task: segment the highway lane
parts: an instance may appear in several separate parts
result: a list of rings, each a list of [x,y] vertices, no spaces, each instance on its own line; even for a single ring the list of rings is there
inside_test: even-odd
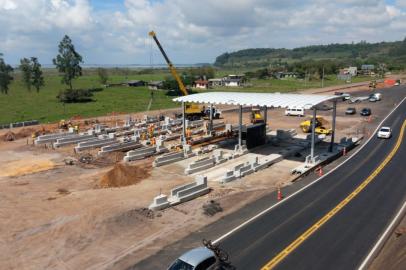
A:
[[[395,145],[400,127],[406,115],[406,101],[384,123],[393,127],[395,132],[393,138],[389,140],[382,140],[374,138],[354,157],[322,180],[300,193],[221,241],[221,246],[229,252],[233,264],[239,269],[258,269],[263,266],[333,208],[350,193],[378,167]],[[405,198],[406,190],[405,172],[400,164],[405,158],[406,145],[402,144],[398,152],[390,163],[358,197],[352,201],[278,265],[277,269],[354,269],[366,255]]]

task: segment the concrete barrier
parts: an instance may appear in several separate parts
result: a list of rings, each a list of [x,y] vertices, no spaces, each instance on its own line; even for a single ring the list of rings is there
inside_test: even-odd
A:
[[[104,139],[101,139],[83,142],[77,143],[79,144],[75,147],[75,151],[79,152],[85,150],[89,149],[96,148],[108,145],[113,143],[117,141],[116,140],[115,138],[108,138]]]
[[[171,190],[171,197],[167,200],[169,201],[171,206],[174,205],[193,199],[197,197],[205,194],[209,192],[210,190],[207,185],[207,177],[200,175],[198,175],[193,183],[188,184],[184,185],[181,186]]]
[[[151,203],[148,208],[155,211],[157,210],[161,210],[166,208],[170,206],[170,204],[168,200],[167,195],[161,194],[157,196],[153,199],[152,205]]]
[[[101,147],[101,149],[98,153],[99,155],[103,155],[103,154],[117,151],[121,151],[121,152],[130,150],[142,147],[142,143],[141,145],[138,141],[130,141],[128,142],[122,142],[116,143]]]
[[[283,156],[279,154],[272,154],[268,155],[259,162],[258,165],[254,167],[254,170],[257,171],[264,169],[274,164],[283,160]]]
[[[185,174],[191,174],[204,170],[208,169],[215,166],[215,158],[213,157],[206,157],[202,159],[200,159],[189,164],[187,168],[185,170]]]
[[[207,185],[207,177],[198,175],[194,182],[179,186],[171,190],[171,196],[168,198],[166,195],[162,194],[159,195],[154,198],[152,203],[147,207],[151,210],[161,210],[166,208],[170,206],[173,206],[178,204],[195,198],[208,193],[210,189]]]
[[[165,154],[156,158],[153,163],[153,167],[157,167],[172,163],[185,159],[185,156],[183,151],[179,152]]]
[[[125,162],[128,162],[136,160],[143,159],[150,156],[154,155],[156,152],[156,148],[154,147],[143,147],[136,150],[132,150],[126,153],[126,157],[125,155],[123,159]]]
[[[62,138],[66,138],[76,136],[78,135],[74,133],[64,132],[66,133],[58,133],[43,135],[37,137],[34,142],[36,145],[40,144],[51,143],[49,142],[54,142],[58,139]]]
[[[225,183],[226,183],[236,180],[237,178],[235,174],[235,171],[233,170],[228,170],[220,180],[220,182],[224,184]]]
[[[55,143],[53,144],[56,148],[68,145],[75,144],[81,142],[93,140],[97,140],[97,138],[93,135],[78,135],[74,136],[71,136],[63,138],[57,139]]]

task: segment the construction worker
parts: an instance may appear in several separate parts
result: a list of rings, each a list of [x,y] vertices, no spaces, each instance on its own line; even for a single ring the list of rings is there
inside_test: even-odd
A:
[[[192,132],[191,129],[187,128],[189,129],[186,129],[186,137],[189,138],[192,136]]]

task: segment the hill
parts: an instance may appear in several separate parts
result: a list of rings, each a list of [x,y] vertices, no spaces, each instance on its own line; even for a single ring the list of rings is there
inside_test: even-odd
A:
[[[374,64],[385,63],[390,70],[406,69],[406,37],[403,41],[372,43],[363,41],[359,43],[345,44],[340,44],[318,45],[302,47],[291,49],[279,48],[281,49],[267,48],[260,48],[246,49],[229,53],[227,52],[217,57],[214,64],[215,66],[224,68],[237,67],[265,67],[270,65],[274,66],[287,65],[298,62],[315,61],[324,61],[333,60],[343,65],[349,65]]]

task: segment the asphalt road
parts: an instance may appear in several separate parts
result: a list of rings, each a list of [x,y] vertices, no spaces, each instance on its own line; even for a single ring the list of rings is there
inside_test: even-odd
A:
[[[384,125],[391,126],[394,131],[393,137],[388,140],[373,138],[357,155],[320,181],[229,236],[220,242],[222,247],[229,253],[233,265],[240,269],[259,269],[272,259],[300,236],[310,227],[318,221],[345,198],[373,172],[383,161],[395,145],[401,126],[406,116],[406,101],[385,121]],[[406,157],[406,139],[401,145],[393,158],[366,188],[340,211],[295,249],[283,260],[276,265],[276,269],[355,269],[363,260],[406,198],[406,170],[404,169]]]
[[[351,174],[360,169],[364,170],[364,175],[368,176],[368,172],[374,168],[374,164],[367,162],[368,157],[373,160],[376,165],[383,159],[394,144],[394,137],[388,141],[381,141],[374,139],[362,150],[357,158],[352,158],[346,166],[351,167],[346,169],[342,166],[335,180],[328,180],[326,176],[322,181],[311,189],[306,189],[306,195],[301,195],[286,201],[281,205],[270,212],[259,222],[252,223],[254,227],[249,226],[224,239],[220,244],[230,255],[231,261],[241,269],[255,269],[261,267],[305,230],[334,206],[336,202],[344,197],[360,182],[365,178],[355,180],[346,180]],[[200,245],[203,238],[214,240],[270,206],[276,203],[276,193],[271,193],[226,216],[215,222],[206,226],[182,239],[161,249],[155,254],[143,260],[133,264],[137,259],[134,255],[130,254],[120,261],[116,263],[114,269],[142,270],[149,269],[165,269],[177,257],[187,250]],[[373,130],[380,121],[388,114],[390,110],[406,96],[406,86],[390,88],[377,91],[383,93],[383,101],[379,101],[379,106],[373,109],[374,122],[364,124],[367,130]],[[293,184],[283,188],[283,194],[287,196],[313,181],[317,178],[314,173],[302,178]],[[295,255],[302,253],[299,248],[278,266],[282,269],[304,269],[309,268],[313,269],[313,265],[304,267],[298,266],[293,267],[289,263],[296,263]],[[396,211],[397,206],[390,207],[391,211],[384,211],[389,218],[375,218],[379,221],[371,220],[362,230],[370,230],[369,225],[383,220],[384,226],[380,225],[379,234],[388,223],[390,218]],[[334,245],[340,245],[343,236],[338,234],[330,237],[336,241],[330,245],[337,260],[341,255],[335,252]],[[344,230],[363,220],[356,219],[344,220]],[[330,170],[342,162],[345,156],[324,167],[326,172]],[[383,200],[377,200],[378,205],[386,205],[387,198],[392,198],[392,194],[386,191],[383,195]],[[341,219],[342,212],[328,222],[318,233],[322,233],[329,224]],[[314,252],[303,255],[310,258],[316,258],[323,262],[325,258]],[[306,240],[301,247],[305,247],[316,238],[318,234]],[[405,116],[405,103],[396,114]],[[383,175],[386,171],[397,158],[395,157],[381,174]],[[378,236],[372,236],[370,246],[375,242]],[[351,204],[346,206],[349,210],[356,202],[355,198]],[[318,187],[323,181],[329,181],[325,186]],[[369,203],[363,207],[376,208]],[[363,255],[358,255],[360,261],[366,254],[364,251]],[[352,250],[348,250],[352,255],[359,252]],[[367,95],[368,91],[359,93],[358,95]],[[314,207],[318,208],[311,214],[305,214],[311,212]],[[402,151],[404,156],[404,144],[398,154]],[[320,241],[320,249],[325,248]],[[388,121],[394,121],[391,116]],[[372,188],[372,182],[367,189]],[[364,196],[359,195],[357,200]],[[314,270],[318,267],[315,263]],[[406,194],[404,188],[402,194]],[[338,266],[336,268],[347,269]],[[375,150],[375,146],[380,148]]]

